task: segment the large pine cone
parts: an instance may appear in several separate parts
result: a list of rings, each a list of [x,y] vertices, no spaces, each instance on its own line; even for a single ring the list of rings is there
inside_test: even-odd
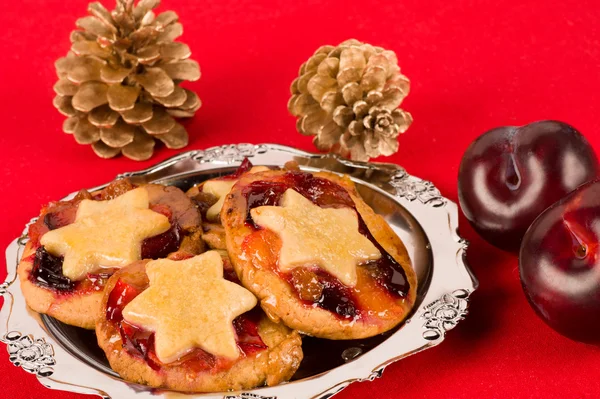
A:
[[[195,93],[179,86],[182,81],[195,81],[201,77],[198,63],[188,58],[191,53],[188,45],[173,41],[184,32],[176,13],[168,10],[156,16],[152,10],[159,5],[159,0],[140,0],[134,7],[134,0],[117,0],[116,9],[110,12],[98,2],[90,3],[87,9],[91,15],[77,20],[78,29],[71,33],[72,46],[67,56],[57,60],[55,65],[59,80],[53,87],[57,94],[53,103],[59,111],[68,117],[63,126],[65,133],[72,133],[79,144],[91,144],[96,154],[104,158],[110,158],[122,153],[131,159],[144,160],[151,157],[155,143],[155,138],[161,140],[168,148],[182,148],[188,144],[187,130],[172,117],[192,117],[201,104]]]
[[[391,51],[354,40],[348,40],[337,46],[324,46],[318,49],[312,57],[301,66],[299,76],[291,85],[292,96],[288,104],[289,111],[298,118],[297,129],[302,134],[315,136],[314,143],[319,150],[333,152],[362,161],[382,155],[391,155],[398,150],[398,135],[405,132],[413,120],[409,113],[398,108],[409,91],[410,83],[407,77],[401,74],[396,55]]]

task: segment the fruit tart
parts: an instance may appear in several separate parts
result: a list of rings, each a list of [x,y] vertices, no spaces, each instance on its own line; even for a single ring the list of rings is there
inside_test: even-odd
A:
[[[349,177],[324,172],[309,173],[298,170],[271,170],[259,173],[242,175],[226,197],[221,212],[221,218],[226,234],[227,249],[234,267],[243,285],[257,296],[264,311],[275,321],[281,321],[289,327],[313,336],[330,339],[356,339],[370,337],[390,330],[406,318],[415,302],[416,292],[416,277],[403,243],[381,216],[377,215],[360,197]]]
[[[201,253],[204,249],[201,239],[200,214],[194,203],[178,188],[152,184],[137,186],[125,179],[115,181],[102,190],[92,193],[82,190],[72,200],[52,202],[43,208],[39,218],[29,228],[29,239],[18,268],[21,287],[28,306],[36,312],[49,315],[67,324],[89,329],[95,328],[95,319],[107,280],[117,269],[142,259],[175,258]]]
[[[222,176],[205,181],[189,189],[186,194],[193,199],[202,215],[202,227],[203,231],[202,238],[209,248],[213,249],[226,250],[225,232],[220,219],[221,210],[226,196],[240,177],[246,173],[255,173],[269,170],[269,168],[264,166],[254,166],[246,157],[241,165],[233,174]]]
[[[112,368],[126,380],[155,387],[187,392],[208,392],[249,389],[266,384],[270,386],[289,380],[299,366],[302,358],[301,339],[299,333],[271,321],[261,310],[254,295],[240,285],[225,252],[212,250],[187,259],[175,261],[167,259],[139,261],[117,271],[108,281],[96,327],[99,346],[104,350]]]

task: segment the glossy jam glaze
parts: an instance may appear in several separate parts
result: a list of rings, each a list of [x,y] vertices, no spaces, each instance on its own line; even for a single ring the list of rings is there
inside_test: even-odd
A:
[[[138,286],[129,282],[126,274],[116,282],[109,296],[105,312],[107,320],[114,324],[123,343],[123,347],[131,354],[145,360],[149,366],[156,370],[164,366],[156,356],[154,349],[154,333],[140,328],[125,321],[122,316],[122,309],[148,286]],[[258,334],[258,325],[263,314],[258,306],[252,310],[241,315],[233,321],[233,327],[236,332],[236,340],[242,356],[247,357],[268,348]],[[181,366],[189,368],[195,371],[210,371],[214,372],[229,368],[234,362],[214,356],[201,349],[196,348],[173,364],[169,362],[168,366]],[[238,282],[237,277],[232,269],[226,268],[224,275],[229,281]],[[130,280],[143,280],[147,285],[147,280],[139,278],[138,272],[138,278],[134,277]]]
[[[390,254],[385,251],[370,232],[365,222],[358,212],[354,203],[348,191],[338,184],[324,178],[316,177],[309,173],[297,171],[290,171],[275,180],[255,181],[243,188],[242,192],[247,202],[246,224],[257,232],[261,228],[253,222],[250,210],[260,206],[276,206],[287,189],[293,189],[322,208],[333,208],[348,207],[355,210],[358,217],[360,233],[366,237],[378,248],[383,256],[378,260],[362,265],[373,279],[392,296],[396,298],[405,298],[410,287],[403,269]],[[344,319],[354,318],[359,315],[360,310],[354,293],[326,272],[319,269],[314,271],[314,280],[321,288],[321,295],[310,300],[300,293],[298,289],[299,285],[292,273],[281,273],[282,277],[293,287],[303,301],[314,304],[319,307],[329,311]]]
[[[30,276],[31,280],[39,286],[52,289],[61,292],[72,292],[75,288],[75,282],[72,281],[67,277],[63,275],[62,271],[63,257],[56,257],[48,253],[43,247],[39,247],[36,251]]]
[[[177,251],[183,238],[183,231],[178,224],[174,223],[166,232],[156,236],[145,239],[142,243],[141,255],[143,259],[153,259],[166,258],[171,253]]]

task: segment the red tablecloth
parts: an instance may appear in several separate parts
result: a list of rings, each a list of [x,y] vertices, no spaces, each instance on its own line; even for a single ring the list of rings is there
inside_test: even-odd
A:
[[[560,119],[579,127],[600,153],[600,122],[598,115],[600,84],[600,8],[595,0],[556,3],[544,0],[472,0],[453,3],[447,0],[359,1],[342,0],[289,2],[269,0],[165,1],[161,8],[178,11],[186,31],[181,40],[189,44],[204,73],[200,81],[188,86],[198,92],[204,104],[195,118],[185,124],[192,136],[188,149],[240,142],[274,142],[311,150],[311,140],[296,133],[294,120],[286,110],[290,84],[302,63],[322,44],[335,44],[353,37],[395,50],[404,72],[412,80],[412,90],[403,107],[413,114],[415,123],[402,138],[400,153],[385,160],[400,163],[414,174],[434,182],[447,197],[456,200],[456,176],[461,155],[473,138],[490,128],[507,124],[521,124],[540,119]],[[438,347],[389,366],[381,379],[372,382],[352,384],[339,398],[365,397],[376,398],[584,398],[600,398],[600,349],[563,339],[539,320],[526,302],[519,281],[516,257],[497,250],[480,240],[461,215],[461,233],[472,242],[467,258],[480,281],[480,289],[473,295],[470,315]],[[61,132],[63,117],[53,107],[54,61],[66,53],[75,19],[86,14],[86,1],[29,0],[3,3],[0,13],[0,110],[2,131],[0,135],[1,220],[0,241],[2,248],[21,232],[25,223],[38,212],[41,205],[75,190],[110,181],[117,173],[146,167],[177,153],[162,148],[151,161],[139,163],[125,159],[102,160]],[[0,354],[0,398],[79,398],[84,396],[46,390],[30,375],[10,364],[7,353]]]

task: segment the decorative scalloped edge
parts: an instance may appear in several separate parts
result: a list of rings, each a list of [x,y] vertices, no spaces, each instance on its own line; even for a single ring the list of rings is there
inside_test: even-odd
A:
[[[264,396],[256,394],[250,393],[242,393],[238,395],[227,395],[222,399],[277,399],[277,397],[273,396]]]
[[[429,205],[433,207],[441,207],[446,205],[447,201],[441,194],[439,190],[431,182],[409,175],[403,167],[393,175],[390,183],[396,190],[396,195],[399,197],[404,198],[410,201],[420,201],[421,203]]]
[[[223,164],[229,164],[241,162],[247,157],[250,158],[258,154],[263,154],[267,152],[269,148],[264,144],[260,144],[256,145],[243,143],[241,144],[225,145],[197,151],[192,157],[195,160],[202,163],[209,163],[213,162]]]
[[[423,337],[427,340],[434,341],[444,337],[446,332],[454,328],[459,322],[465,318],[468,313],[468,298],[471,293],[467,290],[462,289],[454,291],[450,294],[445,294],[439,299],[426,306],[421,316],[422,319],[425,319]]]
[[[350,161],[331,154],[313,154],[280,145],[260,144],[256,145],[243,143],[213,147],[203,150],[195,150],[177,155],[144,170],[119,174],[117,178],[144,175],[165,169],[183,160],[192,159],[199,163],[234,164],[242,161],[246,157],[250,158],[270,150],[285,151],[311,158],[332,158],[345,165],[363,168],[376,169],[376,164]],[[469,289],[459,289],[430,303],[423,308],[419,318],[425,319],[423,338],[436,344],[442,341],[446,332],[455,327],[468,314],[468,298],[471,293]],[[39,377],[49,377],[55,372],[51,366],[56,365],[53,347],[42,338],[36,339],[16,331],[10,331],[0,341],[6,343],[11,362],[15,365]],[[396,171],[391,177],[390,184],[395,190],[396,197],[412,202],[418,202],[435,208],[444,207],[449,202],[432,183],[408,174],[405,169],[396,165],[386,164],[395,167]],[[366,378],[355,378],[342,382],[312,398],[323,399],[329,398],[342,390],[354,381],[372,381],[381,377],[385,368],[390,362],[373,370]],[[222,399],[277,399],[277,396],[264,396],[254,393],[244,392],[236,395],[224,395]],[[5,295],[16,278],[9,273],[6,282],[0,284],[0,296]],[[459,236],[456,230],[455,235],[460,248],[464,253],[469,245],[468,241]],[[24,246],[27,241],[26,228],[38,218],[33,218],[26,226],[25,231],[18,241],[19,246]],[[478,285],[472,275],[474,289]],[[468,271],[467,265],[463,262],[463,267]],[[78,386],[69,383],[65,385]]]
[[[50,377],[54,372],[52,366],[56,365],[53,347],[42,338],[34,339],[31,336],[25,335],[17,331],[12,331],[5,334],[0,341],[6,344],[9,355],[9,359],[13,365],[20,367],[28,373],[37,375],[39,377]]]

